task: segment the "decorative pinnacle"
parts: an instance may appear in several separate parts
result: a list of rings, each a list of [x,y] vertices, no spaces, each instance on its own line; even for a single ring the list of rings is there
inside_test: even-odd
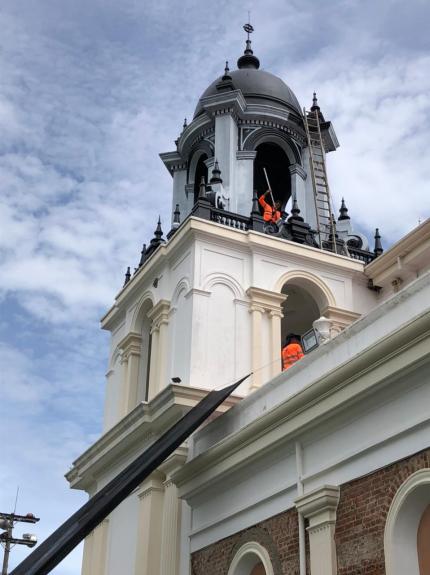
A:
[[[156,229],[154,233],[155,238],[159,241],[160,241],[163,235],[163,232],[161,226],[161,218],[159,215],[159,217]]]
[[[348,214],[348,208],[347,208],[343,197],[342,196],[341,206],[339,212],[340,212],[340,216],[338,217],[338,221],[347,220],[351,219],[350,218],[350,216]]]
[[[245,68],[249,68],[258,69],[260,65],[259,59],[254,55],[251,46],[250,34],[255,30],[249,22],[243,26],[243,28],[247,34],[246,47],[243,55],[238,59],[237,64],[239,69]]]
[[[125,277],[124,286],[130,281],[131,275],[130,267],[127,267],[126,274],[125,272]]]
[[[141,256],[138,267],[139,268],[142,266],[145,261],[146,257],[146,244],[144,243],[142,247],[141,254]]]
[[[173,224],[179,226],[180,222],[180,213],[179,204],[176,204],[175,210],[174,213]]]
[[[203,199],[206,200],[206,185],[205,181],[204,176],[202,176],[199,188],[199,193],[198,198],[199,200]]]
[[[219,169],[219,165],[217,160],[215,160],[214,168],[213,168],[212,172],[212,176],[210,180],[210,184],[221,183],[222,183],[221,174],[221,170]]]
[[[258,215],[256,216],[260,216],[260,213],[258,199],[258,194],[257,190],[254,189],[253,191],[252,208],[251,215],[253,216]]]
[[[304,221],[304,219],[299,215],[301,211],[299,208],[296,195],[294,193],[291,211],[291,215],[289,219],[289,220],[294,219],[300,221]]]
[[[375,238],[374,251],[375,257],[381,256],[380,255],[384,252],[381,241],[381,237],[379,233],[379,228],[375,228],[375,233],[374,240]]]
[[[313,97],[311,111],[320,110],[320,108],[318,104],[318,100],[317,97],[316,92],[313,92]]]
[[[186,129],[187,125],[187,118],[184,118],[183,129],[184,130]]]

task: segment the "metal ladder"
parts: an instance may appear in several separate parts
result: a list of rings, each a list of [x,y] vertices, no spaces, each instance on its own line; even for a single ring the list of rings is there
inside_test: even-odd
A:
[[[323,249],[323,243],[328,242],[331,234],[333,241],[333,248],[335,253],[337,253],[335,220],[334,220],[326,167],[324,146],[322,140],[318,110],[311,111],[307,112],[305,108],[303,110],[304,122],[309,149],[309,158],[313,187],[317,226],[320,248]]]

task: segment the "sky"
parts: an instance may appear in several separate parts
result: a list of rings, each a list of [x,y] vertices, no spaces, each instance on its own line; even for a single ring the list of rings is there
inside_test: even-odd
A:
[[[344,195],[353,222],[370,237],[379,226],[385,249],[430,214],[428,139],[430,124],[430,62],[429,39],[430,3],[426,0],[332,0],[202,1],[92,0],[3,0],[0,9],[0,343],[0,417],[3,427],[0,455],[0,511],[12,512],[19,485],[18,513],[32,512],[42,519],[32,529],[41,541],[86,500],[86,494],[70,490],[64,476],[73,461],[100,435],[109,337],[98,325],[122,285],[126,266],[137,266],[142,243],[150,241],[159,215],[167,233],[171,198],[171,178],[157,154],[173,150],[185,117],[191,119],[200,94],[222,72],[227,59],[232,70],[243,50],[248,9],[254,29],[253,48],[263,68],[279,76],[293,89],[302,106],[310,106],[314,89],[325,117],[333,122],[341,147],[328,158],[330,185],[337,206]],[[57,575],[75,575],[80,572],[81,552],[78,548],[53,571]],[[12,549],[11,567],[28,554],[27,548]]]

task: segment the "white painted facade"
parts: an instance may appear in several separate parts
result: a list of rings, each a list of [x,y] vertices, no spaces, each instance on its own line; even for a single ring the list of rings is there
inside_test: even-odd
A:
[[[190,531],[191,551],[195,551],[290,508],[306,509],[310,497],[328,486],[337,486],[372,472],[429,447],[430,426],[430,273],[425,273],[399,293],[394,295],[329,342],[243,400],[222,417],[195,434],[191,442],[189,462],[175,476],[180,494],[192,507],[192,523]],[[424,495],[428,505],[430,493],[428,489]]]

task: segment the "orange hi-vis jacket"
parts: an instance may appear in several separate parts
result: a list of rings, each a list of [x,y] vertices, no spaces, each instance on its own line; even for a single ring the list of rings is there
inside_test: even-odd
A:
[[[292,366],[295,362],[302,358],[304,355],[301,345],[297,343],[291,343],[287,345],[282,349],[282,356],[283,370],[285,370]]]
[[[275,210],[272,206],[265,201],[264,196],[265,195],[263,195],[259,197],[259,203],[263,208],[264,211],[263,216],[264,221],[269,222],[275,223],[281,218],[281,214],[279,210]]]

